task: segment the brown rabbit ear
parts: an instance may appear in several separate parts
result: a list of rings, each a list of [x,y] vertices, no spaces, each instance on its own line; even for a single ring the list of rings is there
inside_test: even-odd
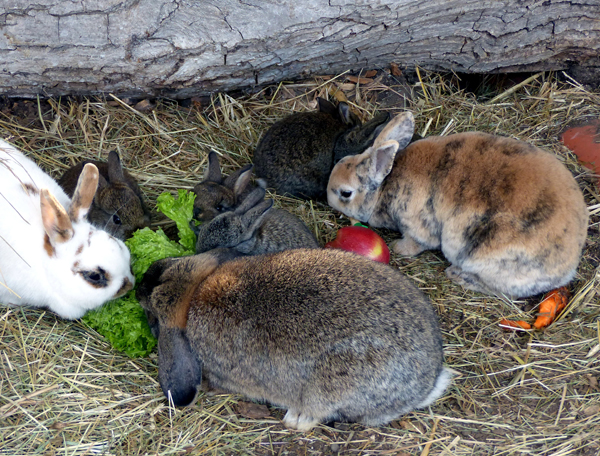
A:
[[[93,163],[86,163],[79,177],[75,191],[73,195],[68,214],[71,221],[75,222],[83,219],[89,210],[97,190],[99,178],[98,168]]]
[[[319,97],[317,97],[317,103],[318,111],[321,112],[333,115],[337,115],[337,109],[335,105],[327,100],[323,98]]]
[[[221,185],[222,180],[222,176],[220,168],[220,164],[218,156],[214,151],[210,151],[208,158],[208,165],[203,178],[203,182],[213,182]]]
[[[396,154],[399,149],[399,143],[393,140],[382,143],[377,147],[373,147],[370,153],[371,163],[369,170],[369,176],[377,185],[381,184],[387,175],[391,172]]]
[[[171,399],[176,406],[186,406],[192,403],[196,396],[198,387],[202,380],[202,363],[192,350],[188,341],[185,330],[178,328],[170,328],[160,327],[158,340],[159,368],[159,382],[166,397]]]
[[[399,149],[403,149],[411,142],[414,132],[414,117],[412,113],[407,111],[397,115],[385,126],[374,142],[374,148],[380,147],[384,143],[390,140],[394,140],[398,143]]]
[[[114,151],[110,151],[108,157],[108,181],[112,183],[115,182],[124,182],[124,174],[119,155]]]
[[[47,189],[42,189],[40,193],[40,202],[43,225],[49,241],[50,245],[45,245],[46,250],[50,255],[54,245],[65,242],[71,239],[73,235],[73,230],[71,221],[65,209]]]

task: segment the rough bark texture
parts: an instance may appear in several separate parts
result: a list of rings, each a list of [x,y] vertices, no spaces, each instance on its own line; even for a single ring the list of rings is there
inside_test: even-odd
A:
[[[0,93],[15,96],[81,94],[104,92],[169,96],[180,98],[223,90],[241,89],[318,74],[332,74],[350,69],[387,67],[393,61],[404,67],[420,66],[428,69],[480,73],[569,69],[590,83],[600,74],[600,0],[547,1],[431,0],[196,0],[1,0],[0,8]]]

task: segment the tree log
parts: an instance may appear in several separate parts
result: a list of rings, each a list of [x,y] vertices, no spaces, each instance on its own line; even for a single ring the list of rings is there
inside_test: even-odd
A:
[[[243,0],[173,0],[3,0],[0,9],[0,93],[11,96],[115,94],[182,98],[214,92],[254,88],[281,81],[364,69],[387,68],[392,61],[401,67],[473,73],[493,73],[568,69],[585,82],[597,82],[600,74],[600,0],[528,0],[514,1],[468,0]]]

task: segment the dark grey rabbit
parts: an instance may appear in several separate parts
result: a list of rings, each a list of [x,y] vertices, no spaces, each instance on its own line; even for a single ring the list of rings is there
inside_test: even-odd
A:
[[[198,237],[196,248],[196,253],[202,253],[218,247],[231,248],[245,254],[254,255],[277,252],[290,249],[305,248],[318,248],[319,244],[310,230],[301,220],[292,214],[282,209],[272,208],[273,200],[264,200],[265,190],[258,186],[250,193],[236,209],[222,214],[194,229]]]
[[[150,213],[146,205],[141,191],[134,177],[122,168],[120,157],[115,151],[110,151],[108,157],[108,161],[85,160],[73,166],[64,172],[58,183],[69,197],[73,196],[81,172],[85,164],[92,163],[97,167],[100,174],[98,186],[92,205],[87,215],[88,221],[97,227],[122,240],[128,239],[134,231],[150,225]]]
[[[277,193],[309,199],[324,199],[329,175],[335,163],[345,156],[361,153],[369,147],[390,118],[389,114],[380,114],[363,126],[360,121],[350,110],[346,103],[340,102],[337,107],[324,99],[318,98],[318,111],[295,113],[275,123],[265,134],[260,141],[254,153],[255,176],[265,179],[267,186],[275,189]]]
[[[218,155],[211,151],[208,157],[208,165],[203,180],[193,188],[192,192],[196,194],[196,198],[194,204],[194,219],[205,222],[211,220],[220,214],[229,211],[234,210],[248,193],[255,188],[250,183],[252,171],[252,165],[247,165],[234,172],[226,178],[222,177]]]
[[[442,339],[436,315],[429,300],[403,275],[391,267],[348,252],[332,249],[296,249],[273,254],[235,258],[239,253],[229,249],[217,249],[200,255],[160,260],[149,268],[137,289],[137,297],[145,311],[153,334],[158,338],[159,380],[163,393],[179,407],[193,403],[199,386],[221,389],[288,408],[283,421],[286,427],[306,431],[319,423],[334,420],[356,421],[369,425],[383,425],[416,408],[426,407],[442,395],[451,379],[450,371],[443,367]]]

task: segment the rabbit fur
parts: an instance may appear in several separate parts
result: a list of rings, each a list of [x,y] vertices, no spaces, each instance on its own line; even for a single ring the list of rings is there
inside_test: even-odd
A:
[[[145,311],[152,330],[158,339],[159,379],[164,394],[178,407],[193,403],[199,385],[242,394],[252,399],[266,401],[288,408],[283,422],[287,427],[307,431],[320,422],[335,420],[356,421],[370,425],[382,425],[418,407],[425,407],[442,395],[450,380],[450,371],[443,367],[442,340],[436,315],[429,300],[406,278],[395,269],[349,252],[319,249],[295,249],[269,255],[234,257],[240,253],[229,249],[217,249],[199,255],[161,260],[150,266],[137,290],[137,297]]]
[[[210,151],[208,158],[208,165],[203,180],[193,188],[192,192],[196,194],[193,213],[195,219],[203,222],[210,221],[218,215],[228,211],[234,210],[241,202],[254,188],[250,183],[252,172],[252,165],[246,165],[225,178],[222,177],[218,155],[214,151]]]
[[[0,302],[10,305],[28,305],[48,308],[63,318],[74,319],[83,316],[85,312],[122,295],[133,288],[134,278],[130,269],[130,254],[124,243],[105,232],[97,229],[85,220],[98,184],[98,169],[90,163],[83,168],[72,201],[59,185],[32,161],[7,142],[0,140],[0,221]]]
[[[452,266],[446,270],[447,276],[466,288],[490,294],[503,294],[513,297],[531,296],[566,284],[574,277],[586,238],[589,215],[582,193],[572,175],[554,155],[519,140],[476,132],[454,134],[446,137],[429,137],[407,145],[415,128],[412,113],[405,112],[394,118],[378,136],[373,146],[362,154],[342,159],[333,169],[328,185],[328,201],[331,207],[374,227],[382,227],[403,232],[403,239],[395,241],[390,245],[397,254],[413,256],[424,250],[440,248]]]
[[[196,253],[202,253],[218,247],[233,248],[242,253],[252,255],[271,253],[297,248],[318,248],[319,244],[307,226],[297,217],[282,209],[272,208],[273,200],[264,200],[265,190],[260,187],[256,187],[235,210],[223,213],[194,229],[197,235]]]
[[[294,113],[271,126],[264,135],[256,148],[253,158],[256,176],[265,179],[267,186],[274,188],[277,193],[308,199],[324,199],[329,175],[335,163],[344,156],[362,152],[373,143],[375,137],[389,119],[389,114],[380,114],[363,126],[360,121],[350,110],[346,103],[340,102],[337,107],[326,100],[318,98],[318,111]]]
[[[145,203],[143,195],[134,177],[122,167],[119,155],[114,151],[110,151],[107,162],[94,160],[85,160],[73,166],[65,171],[58,182],[68,196],[72,196],[75,190],[79,176],[85,164],[92,163],[98,168],[100,174],[98,188],[87,217],[90,222],[97,227],[105,230],[119,239],[124,240],[131,236],[135,230],[150,226],[150,213]]]

